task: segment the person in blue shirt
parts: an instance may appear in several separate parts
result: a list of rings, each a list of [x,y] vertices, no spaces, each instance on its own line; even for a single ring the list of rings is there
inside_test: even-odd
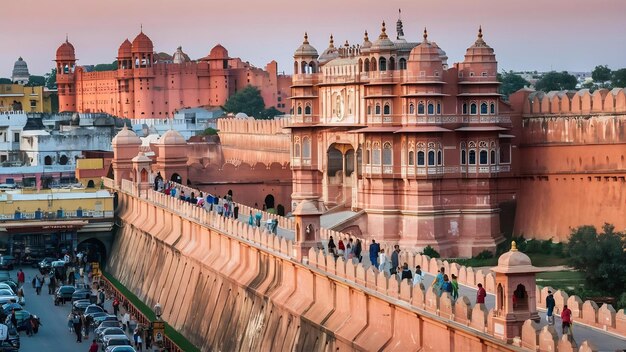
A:
[[[373,266],[377,267],[379,266],[378,259],[378,255],[380,251],[380,245],[374,240],[372,240],[372,242],[369,247],[369,253],[370,261]]]
[[[445,273],[443,276],[443,283],[441,287],[441,293],[446,292],[450,293],[451,296],[453,292],[453,287],[447,275]]]

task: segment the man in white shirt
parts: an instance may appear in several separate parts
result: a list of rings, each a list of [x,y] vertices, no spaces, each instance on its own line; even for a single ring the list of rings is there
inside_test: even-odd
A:
[[[422,273],[420,265],[417,265],[413,277],[413,286],[417,286],[421,284],[422,284],[424,278],[424,274]]]

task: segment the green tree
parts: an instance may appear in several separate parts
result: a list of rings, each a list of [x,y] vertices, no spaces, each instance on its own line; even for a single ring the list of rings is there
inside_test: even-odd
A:
[[[222,108],[224,111],[235,114],[242,112],[249,116],[262,117],[265,110],[265,104],[258,88],[249,85],[231,96],[226,102]]]
[[[530,85],[530,83],[519,75],[511,71],[507,72],[505,71],[500,74],[496,75],[498,80],[501,84],[499,88],[500,94],[502,94],[503,98],[507,100],[510,95],[515,92],[525,87]]]
[[[28,82],[25,86],[31,87],[38,86],[43,86],[46,84],[46,80],[44,76],[41,76],[31,75]]]
[[[260,117],[257,118],[261,119],[273,119],[277,116],[284,114],[273,106],[267,109],[266,109],[262,112]]]
[[[568,90],[572,90],[576,88],[577,82],[576,77],[570,74],[565,71],[561,72],[552,71],[547,73],[540,79],[536,82],[535,87],[536,90],[540,90],[546,92],[553,91]]]
[[[0,78],[0,84],[11,84],[13,83],[11,79],[7,78]]]
[[[53,68],[50,73],[49,73],[45,75],[46,81],[46,85],[45,83],[46,88],[51,89],[57,89],[56,79],[56,75],[57,71],[56,68]]]
[[[599,84],[604,87],[606,82],[610,80],[611,80],[612,71],[611,70],[607,65],[597,65],[592,72],[592,78],[594,82]]]
[[[99,72],[104,71],[108,71],[117,70],[118,66],[118,64],[117,60],[115,61],[114,61],[110,64],[98,64],[94,66],[94,71]]]
[[[216,135],[218,134],[218,130],[215,129],[211,127],[206,128],[206,129],[199,133],[199,135],[203,136],[207,136]]]
[[[612,72],[612,79],[611,77],[612,85],[613,87],[617,87],[622,88],[626,87],[626,68],[622,68]]]
[[[603,227],[603,232],[599,234],[594,226],[582,226],[573,230],[568,242],[567,247],[570,257],[570,265],[584,274],[587,283],[590,289],[599,291],[616,297],[626,289],[626,233],[614,232],[614,226],[606,223]]]

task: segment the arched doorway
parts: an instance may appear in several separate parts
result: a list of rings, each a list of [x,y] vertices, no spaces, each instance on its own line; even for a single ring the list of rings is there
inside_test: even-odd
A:
[[[79,243],[76,249],[80,252],[85,252],[87,257],[87,262],[97,262],[103,265],[106,259],[107,254],[106,247],[101,241],[95,238],[90,238]]]
[[[266,210],[272,209],[274,208],[275,200],[273,195],[271,194],[267,194],[264,200],[264,205],[265,203]]]
[[[349,207],[352,201],[353,175],[356,168],[355,162],[356,158],[355,151],[351,144],[345,143],[334,143],[327,149],[327,159],[326,180],[325,178],[327,192],[324,196],[326,204],[332,206],[337,205],[343,202]]]
[[[182,178],[179,174],[175,173],[173,173],[171,177],[171,181],[181,184],[182,182]]]
[[[514,310],[518,310],[527,311],[528,309],[528,295],[526,291],[525,286],[522,284],[518,284],[515,291],[513,293],[513,306]]]
[[[52,165],[52,157],[50,156],[46,156],[44,159],[44,164],[47,165]]]
[[[68,161],[69,161],[67,156],[66,155],[62,155],[59,160],[59,164],[62,165],[67,165]]]
[[[277,209],[277,214],[281,216],[285,216],[285,209],[283,205],[282,204],[278,204]]]
[[[87,188],[95,188],[95,185],[93,180],[89,180],[87,184]]]

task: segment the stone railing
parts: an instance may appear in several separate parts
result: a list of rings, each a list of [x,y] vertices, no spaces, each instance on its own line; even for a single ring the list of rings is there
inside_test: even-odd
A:
[[[278,227],[288,230],[295,230],[295,224],[293,219],[282,216],[257,209],[237,202],[233,202],[234,205],[239,207],[239,215],[245,216],[246,221],[251,211],[254,216],[259,211],[262,215],[262,220],[274,219],[278,221]],[[210,193],[203,192],[197,189],[192,188],[184,185],[172,182],[179,189],[184,191],[186,195],[189,195],[193,192],[197,196],[202,192],[205,198]],[[132,181],[128,181],[131,185],[132,185]]]

